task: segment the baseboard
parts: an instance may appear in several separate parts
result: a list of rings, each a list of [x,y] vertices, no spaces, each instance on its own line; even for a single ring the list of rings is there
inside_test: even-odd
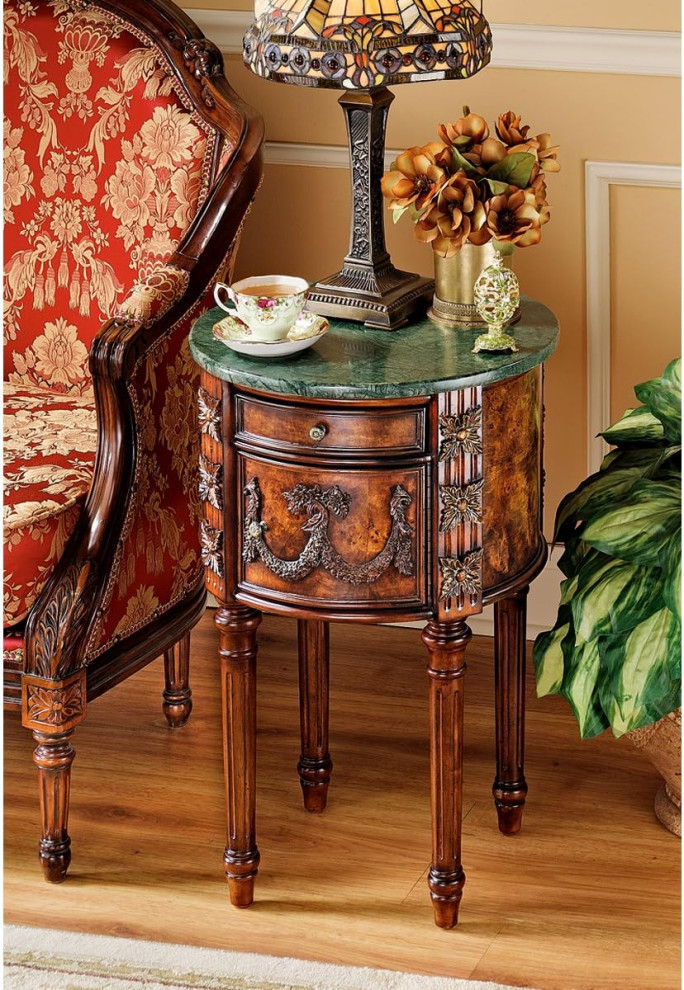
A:
[[[559,586],[563,576],[557,566],[557,562],[562,552],[562,547],[557,547],[550,552],[549,559],[544,569],[531,586],[528,601],[527,640],[534,640],[538,634],[552,627],[555,622],[559,598]],[[475,635],[493,636],[494,632],[493,606],[488,606],[481,614],[472,617],[467,621]],[[397,626],[422,629],[425,623],[419,622],[391,623]],[[211,594],[207,597],[207,607],[216,608],[218,604]]]

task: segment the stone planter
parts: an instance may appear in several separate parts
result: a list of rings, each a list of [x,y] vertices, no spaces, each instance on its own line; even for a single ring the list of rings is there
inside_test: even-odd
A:
[[[644,751],[663,778],[663,783],[656,795],[654,808],[657,819],[670,831],[681,838],[681,708],[653,724],[628,734],[634,745]]]

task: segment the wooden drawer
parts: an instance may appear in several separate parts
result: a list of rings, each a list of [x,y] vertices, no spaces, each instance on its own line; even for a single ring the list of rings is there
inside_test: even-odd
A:
[[[257,604],[319,610],[333,616],[336,611],[380,616],[389,609],[394,614],[423,612],[427,603],[426,533],[428,468],[425,462],[373,469],[335,469],[282,463],[239,454],[237,479],[238,491],[238,598]]]
[[[423,454],[426,441],[426,402],[387,409],[380,406],[342,410],[335,406],[299,404],[287,402],[266,401],[238,393],[235,398],[236,405],[235,440],[251,447],[265,448],[283,454],[314,454],[318,451],[355,457],[370,456],[402,456]]]

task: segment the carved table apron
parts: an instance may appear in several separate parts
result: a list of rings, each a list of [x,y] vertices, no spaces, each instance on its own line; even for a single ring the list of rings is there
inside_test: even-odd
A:
[[[207,588],[218,600],[228,827],[225,867],[233,905],[250,905],[259,861],[255,832],[256,688],[256,632],[264,610],[298,618],[302,751],[298,767],[307,810],[323,811],[332,767],[328,746],[328,621],[427,620],[422,636],[428,655],[433,850],[428,882],[438,926],[454,927],[465,878],[460,859],[464,656],[471,633],[465,619],[493,601],[495,612],[496,773],[493,790],[501,832],[518,832],[527,788],[523,768],[526,593],[530,582],[544,565],[547,549],[541,530],[542,488],[542,363],[556,346],[558,331],[555,317],[538,303],[526,299],[516,331],[518,354],[471,355],[476,331],[446,331],[424,321],[389,334],[338,321],[316,346],[288,361],[248,360],[212,337],[211,327],[224,313],[214,309],[197,321],[191,335],[191,351],[203,370],[200,392],[202,539]]]

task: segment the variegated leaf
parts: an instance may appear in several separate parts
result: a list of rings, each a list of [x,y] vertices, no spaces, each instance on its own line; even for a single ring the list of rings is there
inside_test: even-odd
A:
[[[680,625],[669,609],[661,608],[624,637],[608,642],[602,652],[604,676],[599,688],[602,705],[616,736],[651,723],[679,706],[681,687],[679,676],[680,658]]]
[[[533,651],[533,656],[536,672],[537,696],[541,697],[560,692],[564,675],[564,658],[562,648],[562,641],[569,632],[570,628],[568,621],[550,631],[542,633],[535,640]]]
[[[597,686],[601,670],[601,660],[598,643],[595,641],[575,646],[572,666],[567,668],[561,691],[570,704],[577,719],[580,733],[583,738],[591,737],[605,730],[608,726],[607,721],[599,702]]]
[[[554,539],[562,542],[574,529],[578,520],[591,520],[593,514],[599,511],[605,506],[614,505],[617,497],[628,492],[643,475],[645,470],[636,467],[593,474],[573,492],[562,500],[557,512]]]
[[[643,480],[636,483],[629,497],[621,502],[617,507],[595,517],[581,529],[581,538],[596,549],[627,561],[645,564],[658,564],[660,557],[680,530],[680,496],[677,486],[649,480]]]
[[[628,410],[620,420],[600,434],[609,444],[628,443],[636,444],[643,443],[651,443],[664,440],[664,432],[662,424],[646,407],[641,406],[634,409]]]
[[[662,606],[662,578],[659,570],[629,563],[603,555],[591,568],[583,568],[571,604],[577,642],[588,642],[601,635],[617,634],[633,628]]]
[[[677,359],[670,364],[661,378],[652,380],[636,386],[635,391],[637,398],[646,405],[651,413],[662,423],[665,435],[669,440],[677,442],[681,440],[681,360]]]

